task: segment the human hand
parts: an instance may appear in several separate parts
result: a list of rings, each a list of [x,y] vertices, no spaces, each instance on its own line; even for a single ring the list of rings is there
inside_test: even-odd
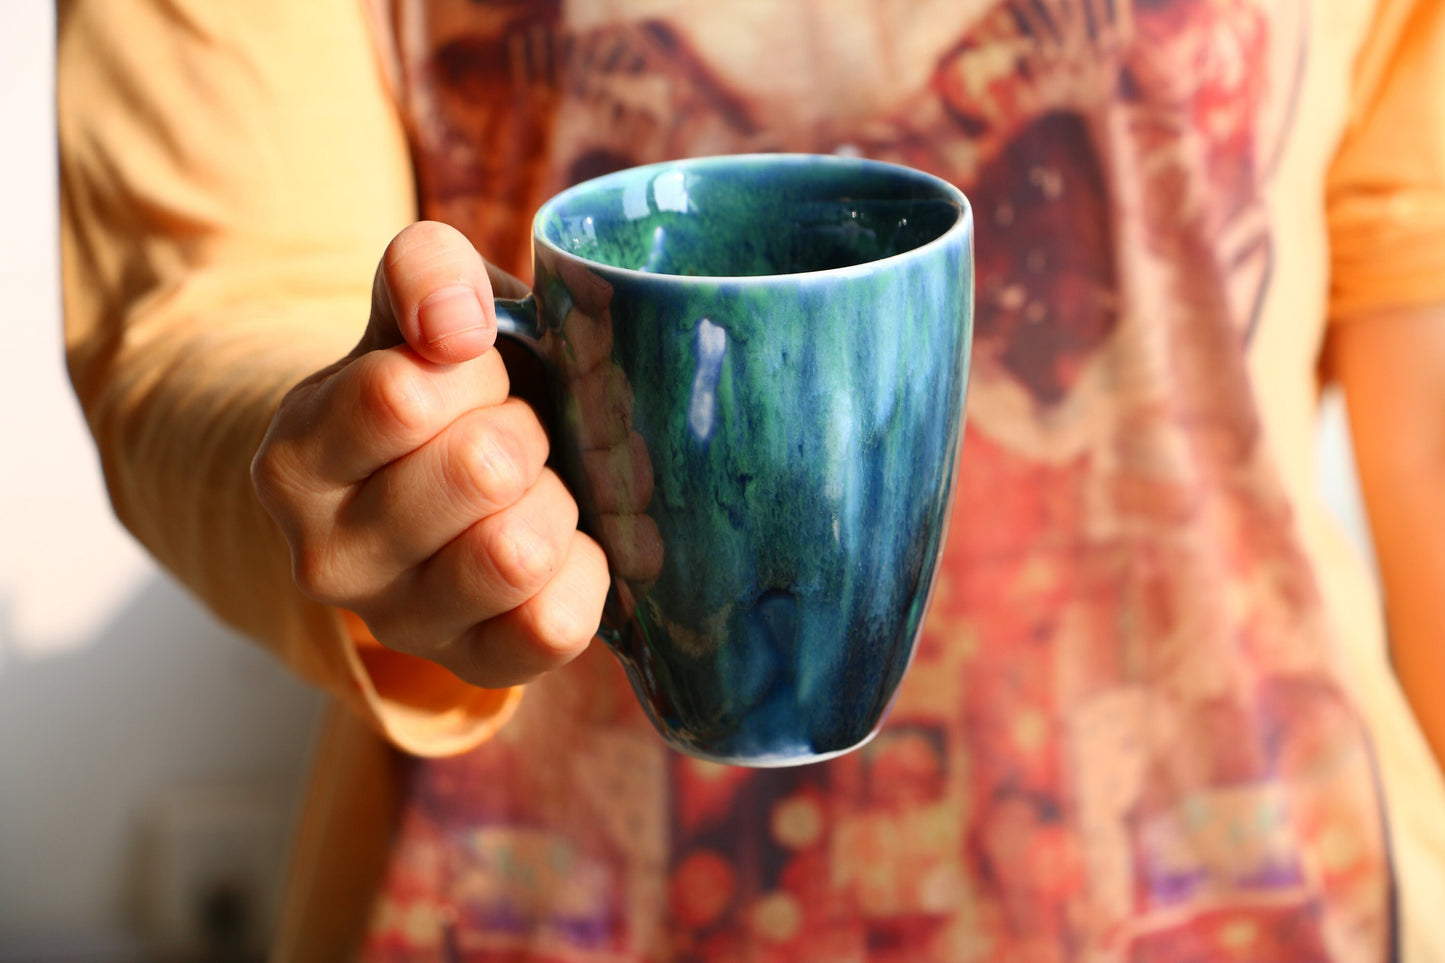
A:
[[[283,399],[251,466],[254,489],[290,544],[295,582],[310,598],[357,613],[384,646],[439,663],[467,682],[488,688],[520,684],[571,660],[587,646],[598,626],[609,582],[606,559],[597,544],[577,530],[578,507],[558,477],[546,466],[548,439],[532,408],[509,394],[509,376],[497,351],[493,285],[521,286],[518,281],[488,267],[462,234],[437,222],[421,222],[402,231],[389,245],[377,269],[368,330],[351,354],[298,383]]]

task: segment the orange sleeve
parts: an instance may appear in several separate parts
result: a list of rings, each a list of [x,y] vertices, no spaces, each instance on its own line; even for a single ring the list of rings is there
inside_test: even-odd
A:
[[[435,665],[380,648],[356,619],[308,600],[294,588],[286,545],[252,493],[248,465],[281,395],[301,377],[347,353],[365,327],[375,261],[392,235],[416,216],[407,144],[359,0],[250,0],[238,4],[197,0],[69,0],[58,8],[58,95],[62,208],[62,269],[67,353],[72,380],[95,438],[115,512],[132,533],[223,620],[265,644],[305,678],[333,692],[404,750],[429,756],[460,752],[488,737],[513,710],[521,692],[473,689]]]
[[[1388,309],[1445,304],[1445,0],[1380,0],[1375,26],[1358,59],[1348,126],[1328,180],[1327,206],[1332,248],[1331,317],[1337,320]]]

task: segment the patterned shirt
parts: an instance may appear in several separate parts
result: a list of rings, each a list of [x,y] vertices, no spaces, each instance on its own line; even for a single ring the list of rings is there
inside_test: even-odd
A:
[[[518,714],[495,739],[462,757],[419,764],[365,958],[401,961],[437,945],[461,960],[876,961],[1380,961],[1393,958],[1392,887],[1369,738],[1341,679],[1330,625],[1260,424],[1246,358],[1279,274],[1283,236],[1269,197],[1298,114],[1309,49],[1304,0],[977,2],[626,3],[442,1],[401,5],[396,39],[424,213],[463,228],[482,251],[525,274],[531,211],[564,185],[625,166],[706,152],[847,152],[917,166],[960,184],[977,207],[977,342],[959,491],[937,591],[918,654],[885,729],[865,750],[829,763],[788,770],[728,769],[667,752],[646,727],[612,661],[598,653],[532,687]]]

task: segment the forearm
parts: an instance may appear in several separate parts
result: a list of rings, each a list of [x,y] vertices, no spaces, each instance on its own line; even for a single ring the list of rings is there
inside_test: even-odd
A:
[[[349,673],[338,661],[340,623],[335,614],[301,596],[291,583],[289,555],[284,542],[259,505],[249,483],[248,464],[283,392],[301,376],[342,354],[322,335],[297,345],[297,330],[306,315],[345,310],[340,306],[197,305],[129,325],[124,336],[101,352],[72,351],[73,380],[96,441],[114,509],[124,524],[164,566],[224,621],[267,645],[310,682],[334,686]]]

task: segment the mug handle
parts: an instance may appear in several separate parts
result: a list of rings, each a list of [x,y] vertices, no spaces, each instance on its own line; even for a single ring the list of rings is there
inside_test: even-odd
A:
[[[543,332],[534,294],[520,299],[494,299],[498,336],[520,346],[540,362],[549,379],[557,376],[549,360],[542,354],[541,339]],[[631,596],[631,589],[622,587],[622,580],[613,577],[603,621],[595,634],[620,655],[626,657],[623,634],[617,626],[626,622],[629,614],[619,614],[620,597],[624,594]],[[598,532],[586,522],[593,513],[585,492],[572,484],[572,475],[580,476],[580,466],[567,460],[564,447],[563,462],[557,466],[564,482],[577,500],[581,514],[579,526],[606,547]],[[547,424],[549,433],[557,429],[557,424]],[[613,562],[609,553],[609,568]]]
[[[542,331],[535,298],[531,293],[520,299],[495,298],[494,303],[499,337],[505,337],[522,346],[540,359],[539,350]]]

